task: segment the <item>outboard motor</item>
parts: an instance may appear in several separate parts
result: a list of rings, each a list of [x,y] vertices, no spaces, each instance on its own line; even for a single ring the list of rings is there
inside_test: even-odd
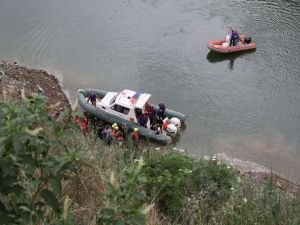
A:
[[[173,124],[168,124],[166,131],[166,133],[168,136],[175,137],[177,133],[177,129],[175,125]]]
[[[170,119],[169,123],[175,125],[178,130],[181,126],[181,122],[180,119],[179,119],[175,117],[174,117]]]
[[[251,37],[246,37],[245,36],[244,41],[246,44],[250,44],[251,42]]]

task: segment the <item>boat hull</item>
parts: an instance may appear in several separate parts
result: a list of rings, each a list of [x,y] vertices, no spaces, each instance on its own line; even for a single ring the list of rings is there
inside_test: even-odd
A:
[[[239,52],[251,50],[256,49],[256,43],[242,44],[236,45],[238,46],[223,47],[222,44],[225,43],[226,40],[224,39],[222,40],[214,40],[209,42],[208,44],[208,48],[213,51],[215,52],[222,53],[226,53]]]
[[[109,92],[103,90],[95,89],[79,89],[77,92],[78,103],[81,107],[83,109],[91,114],[96,117],[110,124],[117,123],[126,126],[131,132],[135,128],[139,128],[140,135],[145,137],[151,140],[158,142],[162,144],[168,144],[172,142],[172,138],[164,134],[156,134],[155,131],[148,129],[144,127],[140,126],[136,123],[131,122],[124,119],[111,114],[104,110],[99,107],[95,107],[88,103],[86,99],[91,93],[95,93],[98,97],[102,98]],[[166,108],[166,114],[169,118],[174,117],[178,117],[183,123],[187,117],[183,114]],[[155,109],[158,110],[159,106],[155,106]]]

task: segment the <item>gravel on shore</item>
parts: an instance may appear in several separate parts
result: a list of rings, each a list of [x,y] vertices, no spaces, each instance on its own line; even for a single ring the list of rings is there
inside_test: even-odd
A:
[[[56,111],[63,111],[66,109],[70,109],[70,104],[68,99],[64,92],[59,84],[59,82],[55,76],[48,73],[44,70],[34,69],[23,66],[19,66],[16,62],[10,63],[4,61],[0,61],[0,95],[5,95],[6,100],[13,101],[17,99],[21,99],[21,91],[24,89],[26,97],[29,97],[38,94],[46,96],[48,104],[54,104],[58,102],[60,103]]]

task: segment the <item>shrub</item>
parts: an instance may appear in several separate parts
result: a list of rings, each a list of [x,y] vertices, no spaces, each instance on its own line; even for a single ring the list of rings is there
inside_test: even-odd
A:
[[[73,168],[74,163],[82,158],[82,154],[76,148],[68,147],[63,143],[63,139],[70,134],[71,128],[69,123],[64,124],[57,122],[52,118],[48,116],[44,99],[37,97],[30,99],[25,99],[23,106],[19,107],[14,103],[9,103],[0,101],[0,224],[37,224],[42,221],[46,222],[51,219],[51,222],[62,222],[66,224],[68,216],[62,216],[62,209],[59,200],[61,196],[61,183],[64,173]],[[53,209],[45,214],[45,210],[50,208]]]
[[[231,193],[230,189],[235,177],[231,169],[229,169],[224,165],[218,165],[216,161],[211,160],[207,161],[195,159],[178,152],[173,151],[165,154],[157,152],[157,154],[152,154],[146,161],[146,165],[143,170],[147,178],[146,190],[148,195],[153,198],[159,210],[174,221],[180,220],[181,222],[192,219],[189,217],[194,217],[196,211],[199,214],[201,218],[205,217],[207,221],[214,210],[227,200]]]
[[[97,223],[103,225],[145,225],[145,214],[151,209],[153,205],[145,206],[147,199],[146,195],[142,190],[142,186],[146,181],[145,176],[141,173],[141,169],[144,163],[141,158],[136,165],[129,166],[124,168],[117,178],[114,177],[114,173],[111,174],[110,182],[107,183],[107,193],[104,199],[107,202],[107,206],[101,209],[98,216]]]
[[[169,216],[175,220],[181,212],[183,207],[186,194],[187,184],[187,178],[193,166],[193,160],[189,157],[183,155],[179,153],[174,153],[162,154],[158,152],[150,158],[146,160],[146,164],[143,170],[147,178],[146,190],[148,195],[154,200],[159,210],[167,216]]]
[[[235,182],[236,176],[230,167],[223,164],[217,162],[216,158],[213,157],[211,160],[202,160],[195,162],[193,172],[189,178],[189,182],[188,189],[191,196],[193,196],[193,200],[192,203],[196,203],[194,209],[197,213],[198,220],[204,223],[208,223],[214,213],[221,208],[221,206],[225,204],[231,195],[232,191],[231,189]]]

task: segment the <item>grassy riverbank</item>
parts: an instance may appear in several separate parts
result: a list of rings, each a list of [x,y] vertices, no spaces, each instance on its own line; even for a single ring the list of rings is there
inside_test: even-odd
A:
[[[192,158],[177,150],[152,148],[145,145],[143,149],[134,149],[130,140],[124,142],[122,146],[116,145],[109,147],[105,146],[101,140],[92,133],[84,137],[78,127],[66,118],[70,118],[68,112],[55,119],[48,116],[49,105],[44,104],[46,98],[38,96],[28,99],[23,96],[23,103],[11,103],[1,100],[0,115],[1,120],[0,139],[1,144],[0,167],[1,199],[0,216],[1,224],[168,224],[300,224],[300,194],[277,188],[274,176],[269,176],[267,180],[258,182],[250,176],[239,176],[230,166],[220,163],[217,158],[212,157],[208,160]]]
[[[60,106],[54,106],[54,99],[39,94],[39,88],[36,93],[29,89],[16,94],[16,99],[8,98],[7,86],[3,86],[0,105],[0,224],[76,224],[80,225],[105,224],[167,225],[172,224],[261,224],[300,224],[300,201],[299,188],[291,183],[292,188],[278,186],[279,178],[270,174],[262,178],[246,173],[242,175],[213,156],[206,159],[196,159],[187,155],[183,151],[176,149],[152,147],[146,143],[136,150],[129,139],[121,145],[106,146],[93,132],[84,137],[78,126],[73,123],[71,110],[62,111]],[[49,116],[49,112],[61,112],[55,116]],[[32,80],[32,87],[39,85]],[[11,74],[4,70],[5,76]]]

